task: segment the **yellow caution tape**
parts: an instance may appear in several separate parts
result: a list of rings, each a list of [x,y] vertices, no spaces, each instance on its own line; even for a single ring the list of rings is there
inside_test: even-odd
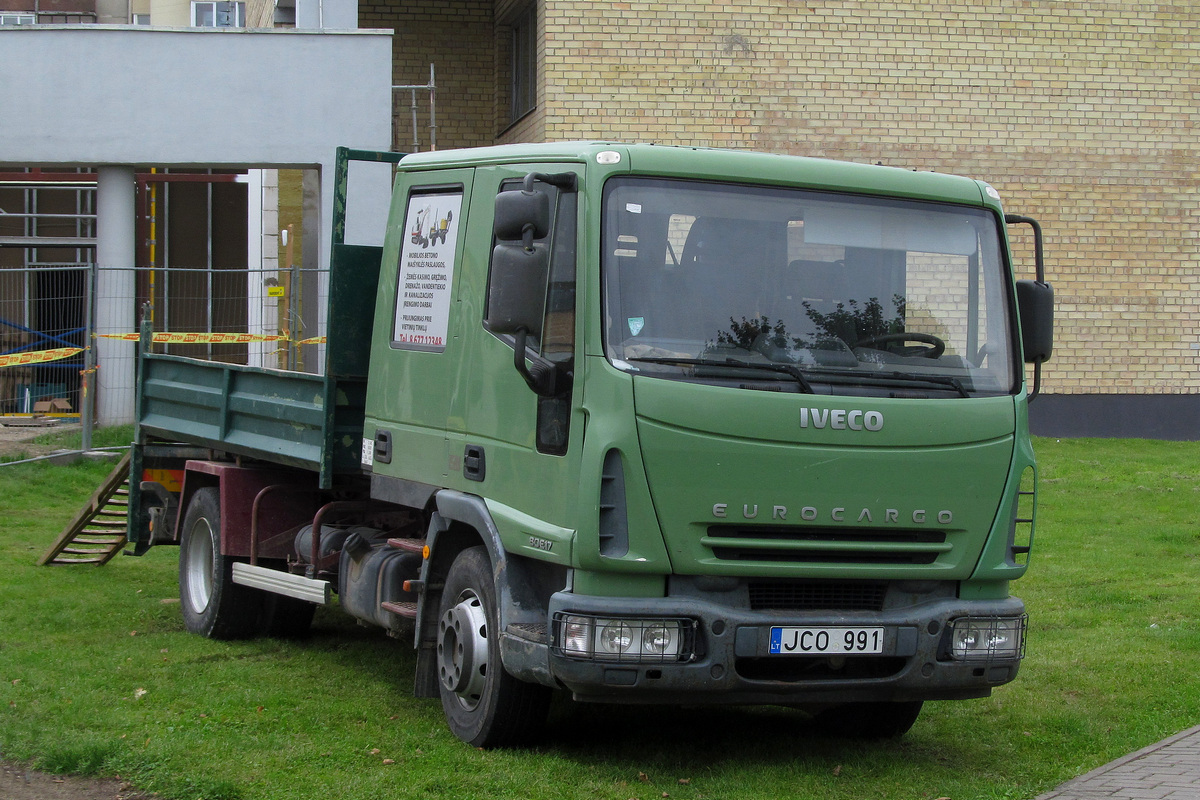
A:
[[[288,340],[287,335],[274,335],[239,333],[202,332],[157,332],[152,334],[152,341],[159,344],[170,343],[235,344],[257,342],[275,342]],[[97,334],[97,338],[104,338],[131,341],[137,341],[141,336],[136,333],[126,333],[122,334]]]
[[[302,345],[313,344],[326,344],[326,336],[320,336],[307,339],[299,341],[298,344]]]
[[[68,358],[82,352],[82,348],[67,347],[48,350],[17,353],[5,355],[0,355],[0,367],[26,365],[43,363]]]

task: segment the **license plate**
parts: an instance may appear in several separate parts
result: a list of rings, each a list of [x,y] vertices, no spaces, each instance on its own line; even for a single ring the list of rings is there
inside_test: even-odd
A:
[[[855,628],[847,627],[771,627],[769,654],[776,655],[873,654],[883,654],[884,627]]]

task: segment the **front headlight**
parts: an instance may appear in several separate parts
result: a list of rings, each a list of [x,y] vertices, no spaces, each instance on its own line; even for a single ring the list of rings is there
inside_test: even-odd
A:
[[[964,618],[956,620],[952,623],[950,631],[949,654],[954,660],[969,661],[1009,660],[1023,657],[1026,625],[1026,616],[1011,618]]]
[[[569,657],[626,663],[683,661],[691,657],[689,643],[692,638],[693,622],[687,619],[639,618],[602,618],[573,614],[555,614],[555,636],[556,648],[561,654]]]

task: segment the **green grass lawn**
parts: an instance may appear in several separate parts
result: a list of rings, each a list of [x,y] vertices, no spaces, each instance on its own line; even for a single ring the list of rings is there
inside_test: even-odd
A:
[[[178,608],[176,549],[161,546],[142,559],[120,557],[107,566],[37,567],[33,563],[110,468],[105,464],[0,466],[0,758],[30,762],[51,771],[116,774],[169,798],[296,800],[332,796],[359,798],[821,798],[838,799],[1031,798],[1078,774],[1200,722],[1200,561],[1200,443],[1049,439],[1037,442],[1042,471],[1038,531],[1029,575],[1013,586],[1031,613],[1027,657],[1018,680],[980,701],[929,703],[913,730],[900,741],[868,743],[829,739],[797,712],[776,708],[616,708],[557,703],[545,743],[530,751],[479,751],[462,744],[445,729],[438,701],[412,698],[412,647],[322,609],[311,638],[297,643],[267,639],[222,644],[185,633]]]

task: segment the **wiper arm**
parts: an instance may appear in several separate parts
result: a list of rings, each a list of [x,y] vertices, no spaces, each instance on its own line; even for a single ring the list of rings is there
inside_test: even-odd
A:
[[[971,397],[970,393],[965,387],[959,379],[949,376],[923,375],[909,374],[898,372],[893,372],[890,376],[900,380],[918,380],[930,383],[948,386],[954,388],[962,397],[967,398]]]
[[[875,371],[847,370],[823,368],[818,367],[807,370],[812,374],[824,375],[832,377],[837,376],[847,379],[855,379],[861,381],[874,379],[879,380],[905,382],[924,382],[951,387],[965,398],[970,398],[971,394],[959,379],[951,376],[914,374],[897,371]],[[766,368],[771,365],[761,365]],[[776,365],[782,367],[787,365]]]
[[[665,364],[722,367],[768,371],[785,374],[793,378],[805,393],[816,394],[815,390],[801,369],[795,365],[779,363],[766,363],[748,362],[732,358],[727,358],[722,361],[695,358],[673,357],[631,357],[627,361]]]

